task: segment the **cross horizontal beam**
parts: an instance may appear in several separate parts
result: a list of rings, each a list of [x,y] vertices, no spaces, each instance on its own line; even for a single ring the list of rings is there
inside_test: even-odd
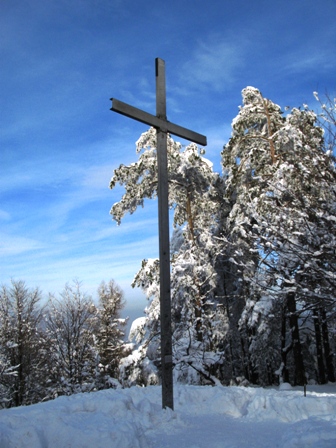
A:
[[[113,98],[111,98],[112,106],[111,110],[148,125],[177,136],[198,144],[205,146],[207,145],[207,140],[206,136],[197,133],[188,129],[175,124],[170,122],[164,118],[159,117],[146,112],[132,106],[128,104]]]

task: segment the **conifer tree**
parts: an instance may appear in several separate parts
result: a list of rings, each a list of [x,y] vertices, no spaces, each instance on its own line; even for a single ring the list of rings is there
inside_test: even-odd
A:
[[[212,165],[193,143],[185,148],[168,137],[169,202],[174,211],[173,221],[179,241],[175,238],[172,242],[171,264],[172,268],[172,305],[175,373],[187,381],[213,381],[212,376],[214,365],[220,366],[222,362],[222,352],[218,348],[212,335],[218,332],[215,327],[222,324],[223,316],[215,296],[217,274],[215,268],[216,261],[223,241],[219,231],[219,220],[223,207],[222,183],[219,175],[213,172]],[[126,192],[121,201],[113,206],[111,212],[118,223],[126,212],[133,213],[138,205],[142,205],[145,198],[154,198],[157,193],[156,131],[151,129],[143,134],[137,143],[137,152],[143,151],[138,161],[127,167],[123,166],[116,170],[111,182],[112,189],[117,183],[125,185]],[[145,337],[137,350],[146,369],[139,367],[139,356],[135,367],[143,375],[144,370],[148,371],[148,365],[159,365],[159,279],[157,261],[149,260],[143,262],[142,268],[135,277],[134,285],[143,288],[151,302],[146,311],[147,315]],[[214,350],[218,355],[209,354]],[[152,382],[154,376],[149,375]]]
[[[182,146],[168,137],[169,202],[173,211],[174,234],[171,243],[171,285],[175,374],[180,381],[214,384],[218,378],[224,383],[249,381],[256,384],[273,384],[277,379],[303,385],[309,377],[321,382],[334,380],[333,339],[330,332],[335,318],[335,238],[336,192],[335,161],[330,150],[326,150],[322,129],[317,124],[316,114],[309,110],[294,108],[285,116],[278,105],[263,97],[259,90],[248,86],[243,92],[243,104],[232,124],[232,137],[222,152],[223,178],[213,172],[212,167],[195,145]],[[144,260],[133,284],[143,289],[149,299],[146,316],[133,331],[136,341],[134,353],[124,361],[122,370],[132,383],[139,381],[144,384],[157,382],[160,363],[159,281],[158,260]],[[117,168],[111,182],[111,189],[118,183],[125,186],[126,191],[121,200],[112,207],[111,213],[119,224],[126,212],[133,213],[148,198],[155,198],[157,185],[156,131],[152,128],[137,141],[138,162]]]
[[[46,381],[44,340],[41,326],[42,312],[40,306],[41,294],[38,289],[29,289],[23,281],[13,281],[10,287],[2,286],[0,293],[0,364],[1,371],[0,377],[2,396],[1,406],[18,406],[34,403],[44,398],[44,386]]]
[[[99,285],[98,292],[99,301],[98,310],[98,324],[96,332],[96,348],[99,358],[100,388],[104,388],[113,386],[115,380],[119,375],[119,365],[121,358],[125,355],[126,345],[124,341],[124,327],[127,321],[121,318],[121,311],[124,306],[123,293],[119,286],[111,279],[107,284],[103,282]]]
[[[223,165],[226,171],[227,196],[232,202],[232,210],[227,222],[229,234],[237,247],[232,260],[238,266],[248,287],[241,328],[246,331],[249,339],[249,353],[253,352],[268,333],[264,331],[270,323],[266,315],[255,310],[260,308],[260,301],[269,301],[269,309],[278,312],[283,319],[288,319],[287,335],[282,335],[287,341],[282,348],[282,353],[291,351],[293,362],[292,382],[299,384],[306,382],[302,351],[303,336],[300,332],[300,317],[312,307],[325,304],[334,305],[332,297],[335,285],[333,253],[335,249],[335,227],[334,222],[335,208],[335,169],[333,159],[323,151],[322,131],[316,124],[316,115],[308,110],[293,109],[287,117],[283,117],[280,108],[269,100],[264,99],[257,89],[249,87],[243,90],[243,106],[233,124],[233,135],[223,152]],[[272,350],[267,356],[271,365]],[[286,359],[282,355],[282,365]]]

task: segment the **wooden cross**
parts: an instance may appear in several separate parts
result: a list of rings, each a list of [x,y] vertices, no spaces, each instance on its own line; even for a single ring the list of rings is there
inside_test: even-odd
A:
[[[167,121],[166,112],[166,93],[165,70],[165,63],[162,59],[156,58],[155,62],[156,68],[156,116],[141,110],[115,99],[111,98],[112,102],[112,106],[111,110],[156,128],[157,132],[158,189],[159,246],[160,274],[160,303],[161,337],[162,395],[162,407],[174,409],[173,394],[173,374],[172,351],[171,310],[170,275],[169,219],[168,186],[167,151],[167,133],[173,134],[180,137],[203,146],[207,145],[207,137]]]

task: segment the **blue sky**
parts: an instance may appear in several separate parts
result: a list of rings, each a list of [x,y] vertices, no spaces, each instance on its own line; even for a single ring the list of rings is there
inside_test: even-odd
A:
[[[254,0],[190,0],[162,2],[151,0],[0,0],[0,103],[1,107],[0,134],[0,283],[8,284],[12,278],[25,280],[29,286],[39,286],[44,293],[61,291],[65,283],[77,277],[89,293],[94,293],[101,281],[112,278],[124,288],[128,309],[143,307],[145,302],[140,292],[131,289],[130,284],[143,259],[158,256],[156,202],[148,202],[145,208],[126,218],[119,227],[111,220],[110,207],[121,198],[122,189],[109,190],[109,182],[116,167],[136,161],[135,142],[148,127],[110,111],[112,96],[155,114],[155,84],[154,61],[157,56],[166,61],[168,120],[208,136],[207,158],[213,161],[216,170],[220,171],[220,152],[230,135],[230,125],[241,103],[241,90],[249,85],[259,88],[264,95],[282,106],[299,106],[305,103],[316,108],[313,91],[335,93],[336,51],[336,0]]]

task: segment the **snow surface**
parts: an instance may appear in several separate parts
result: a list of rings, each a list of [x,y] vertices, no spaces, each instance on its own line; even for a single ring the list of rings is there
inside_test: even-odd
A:
[[[298,447],[336,447],[336,385],[308,386],[306,398],[302,389],[294,389],[289,387],[277,389],[267,389],[247,387],[226,387],[176,386],[174,391],[175,401],[175,411],[161,409],[161,388],[157,386],[112,390],[61,397],[49,402],[25,407],[0,410],[0,448],[7,448],[98,448],[102,447],[135,448],[189,448],[250,447],[266,448],[281,447],[291,448]]]

